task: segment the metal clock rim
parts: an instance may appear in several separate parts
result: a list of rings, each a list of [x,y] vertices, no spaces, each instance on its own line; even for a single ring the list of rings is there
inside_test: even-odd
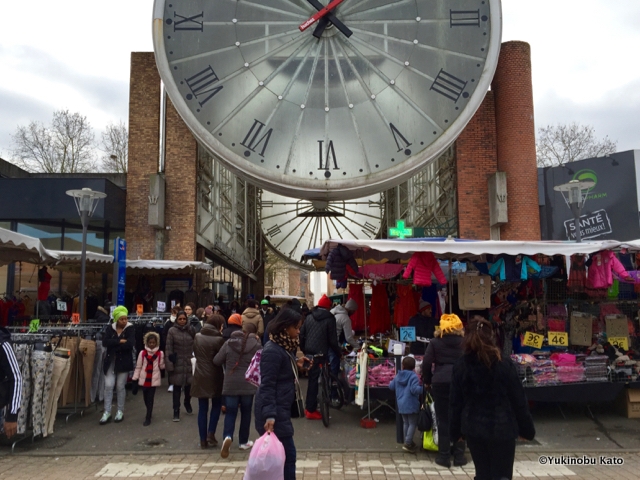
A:
[[[166,0],[154,0],[152,31],[156,64],[168,95],[179,114],[199,142],[218,160],[234,173],[262,188],[282,195],[311,200],[345,200],[368,196],[400,184],[443,153],[456,139],[478,110],[488,91],[497,67],[502,33],[502,19],[501,0],[488,0],[491,13],[490,19],[491,31],[486,59],[480,79],[464,110],[444,132],[439,138],[420,153],[391,168],[355,179],[309,180],[271,172],[242,159],[208,132],[188,107],[180,94],[171,72],[164,44],[164,9]],[[208,145],[211,141],[215,146],[215,151],[211,151]],[[242,160],[239,164],[226,158],[236,158]]]

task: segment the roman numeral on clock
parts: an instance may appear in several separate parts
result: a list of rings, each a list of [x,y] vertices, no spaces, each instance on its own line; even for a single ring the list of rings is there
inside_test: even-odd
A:
[[[186,99],[190,100],[195,97],[201,107],[221,90],[223,89],[223,86],[214,86],[214,84],[220,80],[215,73],[211,66],[210,66],[190,77],[185,79],[185,81],[192,93],[186,95]]]
[[[192,16],[183,16],[174,11],[174,32],[179,31],[203,31],[203,12]]]
[[[265,124],[254,118],[254,122],[241,144],[243,146],[249,149],[243,153],[246,157],[250,156],[251,152],[255,153],[257,149],[261,150],[257,153],[261,156],[263,156],[268,146],[273,131],[272,127],[267,130],[265,128]],[[265,129],[265,133],[260,136],[263,131]]]
[[[452,100],[456,103],[460,97],[466,98],[470,95],[466,92],[463,93],[467,83],[451,74],[448,73],[441,69],[433,83],[430,89]]]
[[[390,123],[390,128],[394,138],[396,145],[398,149],[397,152],[400,152],[404,150],[405,155],[410,155],[411,151],[408,147],[412,145],[392,123]]]
[[[450,28],[453,27],[465,26],[480,27],[480,17],[479,10],[471,10],[467,11],[463,10],[450,10]]]
[[[374,225],[370,224],[369,222],[365,222],[363,226],[362,231],[364,234],[370,238],[374,237],[376,233],[376,229]]]
[[[324,153],[324,140],[318,140],[319,150],[319,170],[330,170],[330,163],[333,162],[333,170],[339,170],[337,159],[334,146],[333,141],[330,140],[327,147],[326,156]]]
[[[281,233],[281,230],[278,225],[275,225],[270,228],[266,232],[269,237],[272,238],[277,235]]]

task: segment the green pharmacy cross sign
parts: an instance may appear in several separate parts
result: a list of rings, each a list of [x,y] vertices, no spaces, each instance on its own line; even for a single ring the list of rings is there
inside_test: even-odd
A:
[[[413,236],[413,228],[409,228],[405,226],[405,220],[396,220],[396,228],[389,228],[389,237],[391,238],[395,237],[401,239]]]

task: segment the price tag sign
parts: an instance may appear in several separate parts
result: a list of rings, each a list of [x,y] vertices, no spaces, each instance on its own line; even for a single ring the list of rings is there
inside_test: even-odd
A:
[[[166,310],[166,303],[164,302],[158,301],[157,304],[157,311],[160,312],[165,312]]]
[[[63,301],[58,299],[56,302],[56,307],[58,311],[65,311],[67,310],[67,306],[66,302]]]
[[[38,332],[40,324],[40,320],[38,319],[32,319],[29,325],[29,333],[34,333]]]
[[[566,347],[569,345],[568,340],[568,333],[564,332],[548,332],[548,342],[550,346],[557,346]]]
[[[538,349],[542,347],[543,343],[544,337],[543,335],[536,334],[532,332],[527,332],[524,334],[524,338],[521,345],[533,347]]]
[[[175,300],[171,300],[171,306],[172,310],[176,305],[176,301]]]
[[[408,327],[400,327],[400,341],[405,342],[412,342],[416,341],[416,328],[412,326]]]
[[[628,338],[626,337],[609,337],[609,343],[618,348],[620,348],[624,350],[628,350]]]
[[[110,309],[110,319],[113,319],[113,313],[116,307],[117,308],[116,306],[115,306],[111,306]]]
[[[73,313],[71,318],[72,322],[72,324],[79,324],[80,322],[80,314],[78,313]]]
[[[136,311],[138,316],[141,316],[143,314],[144,310],[143,304],[137,304],[136,307]]]

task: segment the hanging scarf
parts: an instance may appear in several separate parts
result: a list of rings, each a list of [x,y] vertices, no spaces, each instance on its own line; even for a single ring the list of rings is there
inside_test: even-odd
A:
[[[151,355],[149,351],[145,349],[143,352],[144,357],[142,357],[146,360],[145,377],[143,387],[152,387],[152,380],[154,367],[154,363],[160,354],[159,350],[155,348],[155,352]]]
[[[289,336],[285,331],[282,331],[276,335],[272,334],[269,335],[269,339],[283,348],[287,351],[295,356],[297,352],[299,345],[299,338],[294,339]]]

